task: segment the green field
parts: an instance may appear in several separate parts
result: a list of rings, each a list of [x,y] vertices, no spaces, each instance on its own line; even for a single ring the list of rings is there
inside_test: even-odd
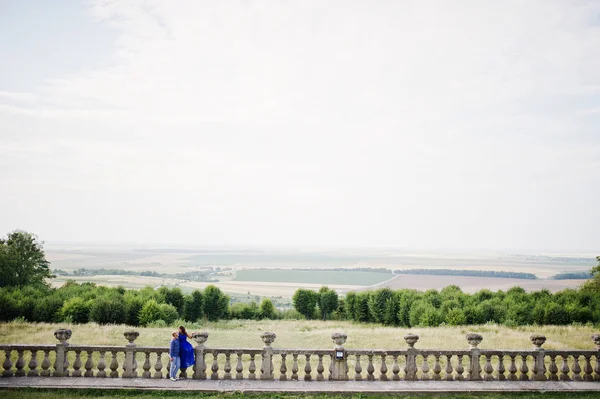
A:
[[[236,281],[269,282],[296,283],[332,285],[350,285],[367,286],[383,282],[393,277],[392,273],[341,271],[319,271],[297,270],[265,269],[254,269],[250,270],[238,270],[234,279]]]
[[[25,389],[12,389],[8,390],[0,390],[0,396],[5,399],[37,398],[42,399],[63,399],[87,397],[100,397],[112,399],[131,398],[139,399],[164,398],[183,399],[194,398],[215,399],[219,398],[238,399],[248,398],[265,399],[269,398],[284,399],[332,399],[353,398],[368,399],[389,398],[389,395],[353,394],[354,395],[294,394],[276,393],[254,394],[235,392],[229,393],[219,392],[213,393],[187,392],[144,391],[123,389],[117,390],[105,390],[89,389],[67,390]],[[526,399],[594,399],[598,397],[598,392],[541,392],[537,393],[523,392],[521,393],[463,393],[441,394],[434,395],[430,394],[418,394],[414,395],[404,394],[394,394],[393,397],[400,398],[411,398],[432,399],[436,398],[455,399],[505,399],[509,398]]]

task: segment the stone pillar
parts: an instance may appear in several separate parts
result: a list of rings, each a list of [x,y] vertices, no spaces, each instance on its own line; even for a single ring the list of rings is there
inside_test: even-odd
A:
[[[54,337],[60,341],[56,346],[56,353],[55,370],[52,375],[56,377],[66,377],[69,375],[68,368],[68,363],[66,353],[66,349],[69,345],[67,341],[71,338],[72,332],[70,329],[59,329],[54,332]]]
[[[347,339],[347,335],[343,333],[337,332],[333,333],[331,337],[335,344],[334,350],[334,354],[331,365],[331,379],[337,381],[348,381],[348,372],[347,357],[343,346]]]
[[[268,332],[264,332],[261,337],[265,345],[262,352],[262,359],[260,380],[274,380],[273,369],[272,355],[273,349],[271,345],[274,341],[276,337],[275,333]]]
[[[127,331],[122,335],[130,342],[126,345],[125,356],[125,360],[123,378],[133,378],[137,377],[137,371],[135,371],[136,367],[135,360],[135,354],[134,350],[135,346],[136,346],[134,342],[139,336],[139,332],[135,331]]]
[[[409,381],[416,380],[417,378],[417,367],[416,360],[417,350],[413,347],[419,339],[419,335],[409,333],[403,337],[408,345],[406,357],[405,375],[405,379]]]
[[[470,346],[469,348],[471,351],[469,369],[468,375],[468,379],[472,381],[477,381],[481,380],[480,352],[478,346],[484,338],[480,334],[472,333],[467,333],[466,336],[468,342]]]
[[[545,356],[545,352],[542,346],[546,340],[546,336],[538,334],[534,334],[529,337],[534,346],[534,350],[536,351],[534,363],[533,374],[533,381],[546,381],[546,369],[544,360]]]
[[[207,340],[209,335],[208,332],[196,332],[192,334],[192,338],[196,341],[197,345],[195,349],[195,364],[194,369],[193,379],[198,379],[205,380],[206,378],[205,348],[206,349],[204,344]]]

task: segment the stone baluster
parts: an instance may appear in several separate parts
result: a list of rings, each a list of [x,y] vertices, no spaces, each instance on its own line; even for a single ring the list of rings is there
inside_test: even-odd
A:
[[[249,374],[248,379],[250,380],[254,380],[256,379],[256,375],[255,373],[256,369],[255,360],[255,354],[253,353],[250,354]]]
[[[206,380],[206,370],[207,366],[205,360],[205,349],[206,351],[205,343],[209,336],[208,332],[193,332],[192,335],[192,339],[194,339],[197,344],[195,351],[195,367],[193,376],[193,380],[194,379]]]
[[[416,334],[409,333],[403,337],[408,346],[406,357],[405,372],[405,379],[409,381],[417,380],[416,350],[414,347],[419,338]]]
[[[72,376],[75,377],[81,377],[82,375],[81,368],[82,364],[81,357],[81,350],[77,349],[75,351],[75,360],[73,364],[73,371]]]
[[[354,376],[355,381],[362,381],[362,372],[361,359],[360,361],[361,355],[357,354],[356,356],[355,354],[355,378]]]
[[[330,378],[335,381],[348,381],[348,366],[347,362],[346,353],[343,345],[344,345],[347,339],[347,335],[340,332],[336,332],[331,335],[331,338],[334,342],[334,356],[332,356]],[[341,353],[341,358],[338,358],[337,354]]]
[[[211,372],[212,370],[211,376],[211,380],[218,380],[218,372],[219,368],[218,361],[218,354],[215,350],[212,354],[213,360],[211,367]]]
[[[494,380],[493,373],[493,368],[491,362],[491,360],[492,356],[488,354],[486,355],[485,356],[486,362],[483,369],[485,373],[484,378],[485,381],[490,381]]]
[[[111,353],[112,357],[111,359],[110,366],[109,366],[111,370],[110,374],[110,378],[117,378],[119,377],[118,366],[118,361],[117,357],[118,351],[116,350],[112,350]]]
[[[46,377],[50,376],[50,363],[49,354],[50,350],[46,349],[44,351],[44,355],[41,366],[42,370],[39,376]]]
[[[568,364],[568,356],[566,355],[561,355],[562,362],[560,372],[561,370],[561,373],[559,377],[560,381],[571,381],[571,379],[569,376],[569,372],[570,370]]]
[[[262,354],[261,373],[260,380],[274,380],[273,365],[272,357],[273,350],[271,345],[276,338],[276,334],[269,332],[265,332],[260,335],[265,345]]]
[[[499,381],[504,381],[506,380],[505,371],[504,358],[504,354],[500,354],[498,357],[498,366],[497,370],[498,374],[498,377],[497,377]]]
[[[463,360],[463,355],[457,355],[456,377],[456,380],[459,381],[463,381],[464,379],[464,374],[463,376],[464,371]]]
[[[441,369],[440,360],[440,356],[439,354],[435,354],[434,357],[435,359],[433,371],[433,380],[441,380],[441,375],[440,377]]]
[[[600,381],[600,333],[596,334],[593,334],[591,337],[594,343],[598,352],[595,357],[596,358],[596,362],[594,368],[595,375],[594,378],[595,381]]]
[[[545,352],[542,346],[546,340],[546,336],[539,334],[534,334],[529,337],[534,346],[534,350],[536,351],[534,358],[533,374],[532,379],[535,381],[546,381]]]
[[[134,342],[139,336],[139,332],[135,331],[127,331],[122,334],[127,339],[128,343],[125,350],[125,360],[123,366],[124,371],[122,377],[125,378],[137,378],[137,372],[134,368],[135,358],[135,348],[136,346]]]
[[[96,376],[99,378],[104,378],[106,377],[106,373],[105,368],[106,368],[105,357],[105,350],[101,350],[99,351],[100,357],[98,363],[98,371]]]
[[[282,381],[286,381],[287,379],[287,369],[286,360],[287,354],[283,353],[281,355],[281,360],[280,373],[279,380]]]
[[[298,373],[299,369],[298,362],[298,354],[294,353],[292,354],[293,358],[293,362],[291,372],[292,370],[291,380],[296,381],[299,379]]]
[[[429,375],[430,367],[429,369],[428,359],[429,355],[423,355],[423,359],[421,367],[421,380],[426,381],[430,379]]]
[[[584,355],[585,363],[584,368],[583,366],[584,375],[583,380],[586,381],[592,381],[594,380],[593,375],[593,369],[591,363],[591,355]]]
[[[145,358],[144,363],[142,367],[143,369],[142,378],[151,378],[151,374],[150,372],[151,366],[150,357],[150,353],[151,352],[148,351],[144,352]]]
[[[393,355],[393,359],[392,372],[393,373],[392,380],[396,381],[400,380],[400,376],[399,375],[400,369],[398,361],[398,355]]]
[[[514,354],[509,354],[510,359],[511,359],[508,371],[509,371],[509,380],[513,381],[518,379],[516,374],[518,370],[517,371],[516,362],[516,355]]]
[[[452,355],[453,354],[447,354],[446,357],[445,379],[447,381],[451,381],[454,379],[453,376],[453,369],[451,361]]]
[[[573,357],[572,378],[573,381],[581,381],[582,379],[581,375],[580,374],[582,370],[581,369],[579,361],[579,355],[574,355]]]
[[[56,355],[55,368],[53,376],[60,377],[65,377],[69,376],[67,355],[66,353],[66,349],[68,346],[68,342],[73,332],[69,329],[59,329],[54,332],[55,338],[60,341],[56,346]]]
[[[317,371],[317,375],[316,377],[317,381],[323,381],[324,379],[323,370],[324,372],[323,359],[323,355],[319,353],[318,358]]]
[[[387,373],[388,369],[387,367],[386,360],[387,356],[384,354],[382,354],[381,357],[380,379],[382,381],[386,381],[388,380]]]
[[[558,381],[558,377],[557,372],[558,374],[558,369],[556,363],[556,355],[550,355],[550,364],[548,369],[550,374],[549,379],[549,380],[554,381]]]
[[[168,352],[167,353],[167,360],[166,373],[165,378],[170,378],[171,362],[170,356]]]
[[[85,368],[84,377],[93,377],[94,373],[93,372],[94,363],[93,362],[93,352],[92,350],[88,350],[87,352],[86,350],[86,361],[84,367]]]
[[[154,366],[155,372],[153,378],[158,379],[159,379],[163,378],[162,367],[163,369],[162,357],[162,353],[163,352],[160,351],[156,352],[156,362]],[[169,370],[167,370],[167,377],[169,374]]]
[[[483,338],[480,334],[472,333],[467,333],[466,337],[469,344],[469,349],[471,350],[470,361],[469,366],[468,379],[472,381],[476,381],[481,380],[480,353],[480,349],[479,351],[478,345],[482,342]]]
[[[12,351],[10,349],[6,349],[5,352],[5,360],[3,363],[3,370],[4,368],[3,374],[2,372],[3,377],[13,377],[11,354]]]
[[[226,380],[230,380],[232,379],[231,374],[231,369],[232,369],[230,361],[230,354],[228,351],[225,355],[224,373],[223,379]]]
[[[15,364],[16,369],[15,376],[18,377],[24,377],[26,374],[25,369],[24,350],[17,350],[17,360]]]
[[[310,362],[311,355],[309,354],[305,354],[306,361],[304,371],[304,380],[307,381],[311,381],[312,377],[311,374],[312,370]]]
[[[236,380],[240,380],[243,379],[243,364],[242,360],[243,354],[242,352],[237,352],[236,355],[237,359],[236,368]]]
[[[519,368],[520,373],[519,380],[523,381],[527,381],[529,380],[529,376],[528,375],[529,369],[527,363],[527,355],[521,355],[521,359],[520,370]]]
[[[37,350],[31,350],[31,357],[28,365],[29,369],[28,373],[27,374],[28,377],[33,377],[38,376],[38,372],[37,367],[38,366],[37,359]]]
[[[367,375],[367,380],[370,381],[374,381],[374,371],[373,356],[374,355],[370,354],[366,356],[368,356]]]

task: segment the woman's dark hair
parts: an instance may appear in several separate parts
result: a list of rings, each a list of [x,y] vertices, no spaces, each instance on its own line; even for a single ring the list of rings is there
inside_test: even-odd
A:
[[[186,330],[184,326],[179,326],[179,329],[182,334],[186,335]]]

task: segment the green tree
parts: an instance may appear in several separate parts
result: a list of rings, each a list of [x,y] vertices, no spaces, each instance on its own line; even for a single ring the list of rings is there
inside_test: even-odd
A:
[[[163,315],[161,307],[156,300],[152,299],[145,303],[140,311],[139,316],[139,325],[146,326],[151,323],[162,319]]]
[[[338,307],[339,303],[339,299],[336,291],[332,290],[325,286],[320,288],[318,295],[318,305],[321,315],[322,320],[326,320]]]
[[[94,300],[90,309],[90,314],[89,316],[90,320],[100,324],[124,324],[127,319],[127,313],[125,304],[122,297],[112,296],[110,297],[100,297]]]
[[[128,325],[137,326],[139,325],[139,315],[142,308],[145,303],[145,299],[139,295],[135,295],[134,291],[128,291],[124,296],[124,300],[125,304],[127,317],[126,318],[126,322]]]
[[[208,285],[203,292],[204,300],[204,316],[210,321],[216,321],[223,318],[226,318],[229,312],[229,297],[223,293],[219,288],[213,285]]]
[[[172,323],[179,318],[179,314],[177,310],[174,305],[167,303],[163,303],[165,304],[160,304],[161,318],[163,320],[168,324]]]
[[[170,289],[166,287],[161,287],[159,290],[159,295],[163,297],[165,303],[173,305],[179,313],[183,314],[184,306],[184,296],[180,288],[177,287]]]
[[[387,300],[394,297],[394,293],[391,289],[387,288],[384,288],[371,292],[369,297],[368,304],[371,319],[378,323],[385,323],[385,308]],[[394,318],[391,320],[395,320],[395,316]]]
[[[193,322],[197,321],[202,318],[203,314],[203,310],[204,298],[202,292],[199,290],[194,290],[190,295],[186,295],[184,303],[184,318],[186,321]]]
[[[294,294],[292,299],[294,308],[307,319],[311,319],[315,316],[316,307],[319,297],[318,293],[311,290],[302,289],[298,289]]]
[[[592,268],[590,272],[592,276],[591,280],[586,281],[582,287],[582,291],[591,293],[596,294],[600,294],[600,256],[597,256],[596,259],[598,265]]]
[[[354,320],[361,322],[367,322],[372,321],[371,316],[369,310],[369,305],[368,305],[370,294],[367,290],[362,292],[359,292],[356,296],[354,310]]]
[[[463,311],[461,309],[457,308],[450,308],[445,314],[445,322],[450,325],[454,326],[465,325],[467,320],[465,315]]]
[[[345,300],[345,304],[344,315],[345,319],[350,320],[354,318],[355,305],[356,297],[356,293],[354,292],[348,292],[346,295]]]
[[[270,298],[264,298],[261,302],[258,313],[260,318],[263,319],[275,319],[276,317],[276,310],[274,305]]]
[[[7,238],[0,238],[0,287],[7,286],[11,286],[22,287],[28,285],[46,285],[46,279],[55,277],[51,272],[49,267],[50,263],[46,260],[42,242],[38,240],[37,236],[21,230],[15,230],[7,235]]]
[[[74,297],[64,302],[62,307],[60,311],[61,319],[65,320],[69,320],[74,323],[78,323],[81,324],[89,322],[89,315],[91,307],[91,301],[87,301],[79,297]]]

